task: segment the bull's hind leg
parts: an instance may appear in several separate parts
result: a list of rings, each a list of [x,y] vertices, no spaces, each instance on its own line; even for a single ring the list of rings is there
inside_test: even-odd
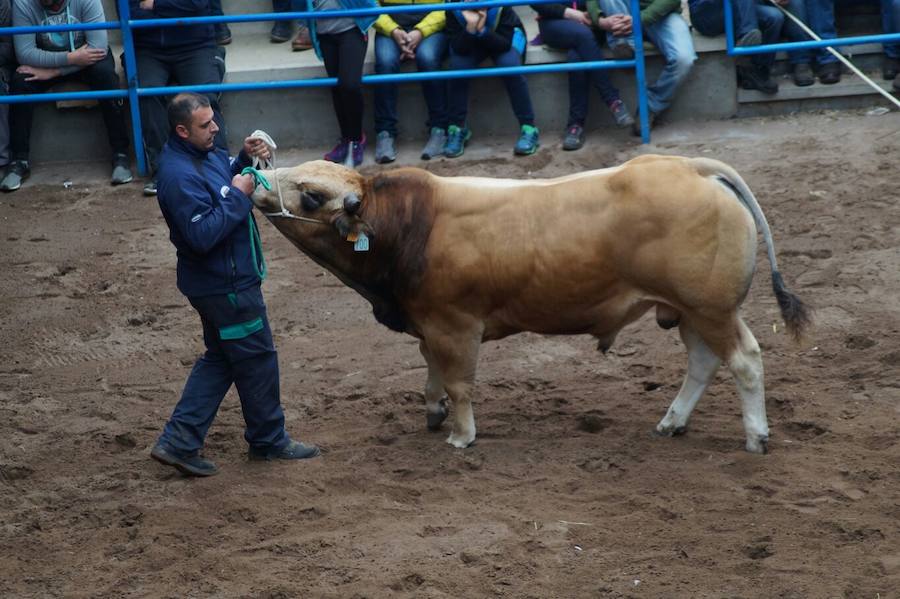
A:
[[[670,406],[666,414],[656,427],[657,432],[664,435],[677,435],[685,432],[691,413],[712,379],[722,360],[713,352],[696,331],[683,322],[679,326],[679,332],[688,352],[688,366],[686,375],[680,390]]]
[[[426,421],[428,429],[435,431],[439,429],[448,415],[447,397],[444,391],[444,385],[438,368],[424,340],[419,343],[419,349],[426,361],[428,371],[425,389]]]
[[[767,452],[769,432],[766,413],[764,391],[764,372],[760,348],[752,333],[739,316],[737,320],[739,342],[728,358],[728,366],[735,379],[742,404],[743,422],[746,435],[746,451],[762,454]]]

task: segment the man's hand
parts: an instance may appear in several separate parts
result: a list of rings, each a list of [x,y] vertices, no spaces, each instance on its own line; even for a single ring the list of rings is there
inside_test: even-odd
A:
[[[244,175],[238,174],[233,177],[231,185],[239,190],[247,196],[251,196],[256,187],[254,178],[250,174]]]
[[[58,68],[48,68],[34,67],[26,65],[21,65],[16,70],[19,74],[27,75],[25,78],[26,81],[46,81],[57,77],[61,74]]]
[[[106,57],[107,49],[94,48],[86,44],[67,54],[67,60],[68,64],[77,66],[86,67],[96,63],[102,60]]]
[[[141,0],[139,4],[139,6],[142,10],[151,11],[153,10],[154,6],[154,0]]]
[[[628,15],[619,14],[604,18],[600,18],[598,24],[601,29],[609,32],[618,37],[630,35],[632,32],[632,18]]]
[[[477,33],[480,31],[479,24],[482,20],[482,11],[474,10],[461,10],[462,14],[466,22],[466,31],[471,34]]]
[[[414,56],[416,49],[421,42],[425,38],[421,31],[417,29],[414,29],[407,33],[407,37],[408,43],[407,48],[408,52]]]
[[[264,160],[269,160],[271,157],[271,153],[269,148],[263,140],[256,138],[248,137],[244,139],[243,148],[244,152],[252,157],[258,157]]]
[[[580,11],[572,8],[566,8],[564,12],[564,18],[570,20],[577,22],[590,27],[591,23],[590,17],[588,13],[584,11]]]

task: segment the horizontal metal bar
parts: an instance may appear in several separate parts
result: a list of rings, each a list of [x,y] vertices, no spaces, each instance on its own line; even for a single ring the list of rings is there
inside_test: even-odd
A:
[[[754,46],[735,47],[728,54],[733,55],[750,55],[783,51],[809,50],[831,46],[836,47],[857,45],[873,43],[888,43],[893,42],[900,43],[900,33],[893,33],[830,39],[821,41],[811,40],[799,42],[788,42],[773,44]]]
[[[82,31],[100,30],[104,29],[109,30],[120,28],[120,22],[92,22],[90,23],[74,23],[62,25],[26,26],[0,27],[0,35],[16,35],[32,33],[47,32]]]
[[[378,84],[416,82],[420,81],[467,78],[480,78],[520,74],[526,75],[530,74],[577,71],[599,69],[616,69],[635,68],[636,60],[570,62],[568,63],[554,63],[508,67],[490,67],[474,69],[401,73],[374,75],[367,75],[362,78],[363,84]],[[337,84],[337,78],[321,78],[274,81],[138,88],[137,93],[140,97],[171,95],[188,91],[199,93],[210,93],[314,87],[329,87]],[[84,92],[69,92],[0,96],[0,103],[51,102],[63,100],[98,99],[127,97],[127,90],[97,90]]]

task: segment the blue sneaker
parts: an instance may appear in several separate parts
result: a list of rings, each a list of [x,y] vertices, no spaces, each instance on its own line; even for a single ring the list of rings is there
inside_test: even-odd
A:
[[[521,134],[514,148],[514,154],[519,155],[530,155],[536,152],[539,146],[539,131],[536,127],[529,125],[522,125],[521,130]]]
[[[446,157],[453,158],[461,156],[464,152],[466,143],[468,142],[471,136],[471,131],[467,128],[461,128],[455,125],[450,125],[447,130],[447,137],[444,149],[444,154]]]
[[[151,451],[151,457],[162,464],[174,467],[185,475],[203,477],[214,475],[218,473],[218,469],[214,463],[204,458],[198,454],[188,456],[182,454],[159,443],[157,443]]]

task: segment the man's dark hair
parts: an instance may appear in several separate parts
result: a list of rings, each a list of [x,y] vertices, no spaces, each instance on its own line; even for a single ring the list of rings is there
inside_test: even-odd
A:
[[[201,108],[210,107],[210,101],[206,96],[191,92],[185,92],[177,95],[171,100],[168,106],[168,120],[171,132],[175,132],[177,125],[182,125],[190,129],[193,112]]]

